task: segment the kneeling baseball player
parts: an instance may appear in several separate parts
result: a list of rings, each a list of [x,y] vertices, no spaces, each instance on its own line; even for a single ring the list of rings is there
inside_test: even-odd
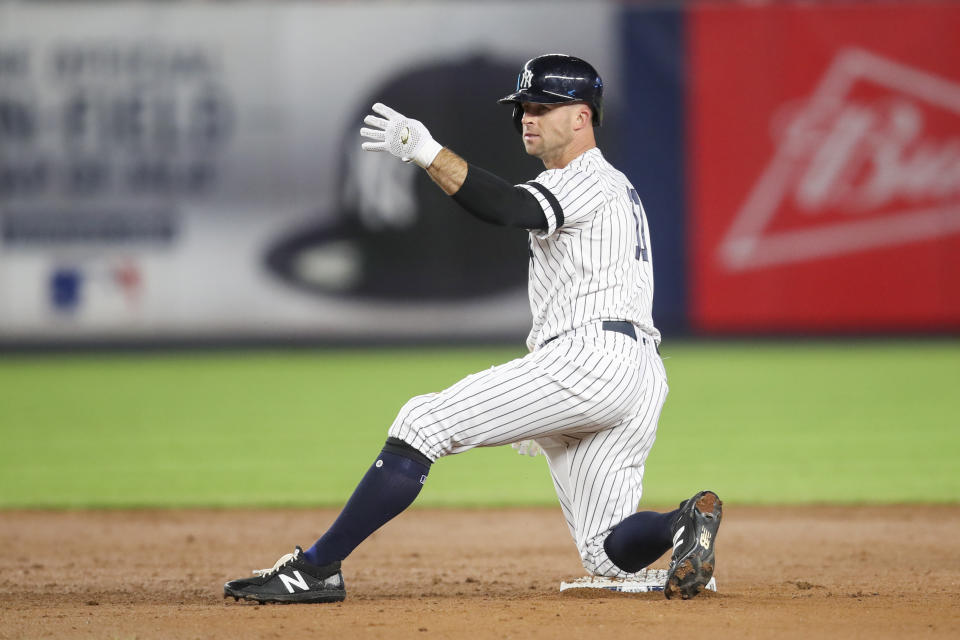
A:
[[[722,514],[722,502],[713,491],[700,491],[669,513],[635,512],[641,496],[644,467],[669,386],[658,348],[661,337],[652,320],[653,272],[647,220],[638,194],[626,177],[605,160],[595,141],[593,127],[601,125],[603,84],[596,70],[583,59],[551,53],[527,61],[519,74],[516,90],[499,101],[513,106],[513,121],[527,153],[542,160],[546,170],[530,181],[516,186],[468,162],[433,140],[425,125],[378,103],[365,121],[363,150],[389,153],[426,170],[434,182],[470,214],[490,223],[529,231],[529,295],[533,319],[526,356],[467,377],[446,390],[412,398],[399,412],[384,446],[331,527],[310,548],[282,556],[273,567],[225,584],[224,595],[261,602],[309,603],[342,601],[346,595],[340,563],[366,538],[413,503],[437,458],[479,447],[535,441],[546,456],[560,505],[586,570],[596,576],[623,577],[643,569],[673,546],[665,597],[693,598],[705,587],[714,572],[714,545]]]

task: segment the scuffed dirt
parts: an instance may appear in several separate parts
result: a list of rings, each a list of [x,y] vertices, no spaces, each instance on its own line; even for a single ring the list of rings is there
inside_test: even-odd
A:
[[[222,599],[222,582],[271,565],[296,544],[308,546],[336,515],[333,511],[292,510],[0,512],[0,638],[291,638],[307,636],[341,638],[454,638],[677,637],[677,628],[711,639],[757,637],[859,637],[882,638],[954,637],[960,625],[960,506],[749,508],[727,503],[717,543],[717,594],[706,593],[692,600],[665,600],[662,594],[559,594],[559,583],[584,575],[559,509],[455,510],[410,510],[372,537],[344,563],[348,600],[334,605],[262,606]],[[667,556],[653,566],[666,567]]]

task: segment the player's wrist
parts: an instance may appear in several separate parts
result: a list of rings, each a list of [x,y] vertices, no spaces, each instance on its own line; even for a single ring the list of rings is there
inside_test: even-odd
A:
[[[432,163],[436,157],[444,147],[431,138],[428,138],[412,156],[411,160],[420,167],[424,169],[428,168]]]

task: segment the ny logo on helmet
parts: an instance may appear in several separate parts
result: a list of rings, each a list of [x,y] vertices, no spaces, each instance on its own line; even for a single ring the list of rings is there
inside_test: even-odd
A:
[[[518,84],[517,89],[519,90],[529,88],[532,84],[533,76],[533,72],[529,69],[524,69],[520,76],[518,80]]]

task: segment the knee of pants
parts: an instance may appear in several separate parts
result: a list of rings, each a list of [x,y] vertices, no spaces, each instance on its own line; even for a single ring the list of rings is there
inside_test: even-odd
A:
[[[628,574],[617,567],[607,555],[603,543],[610,531],[606,531],[587,540],[578,546],[583,567],[592,575],[610,577],[622,577]]]
[[[445,454],[436,444],[429,441],[422,427],[423,420],[428,417],[429,413],[424,413],[423,405],[434,393],[421,396],[416,396],[405,403],[388,431],[388,436],[399,439],[416,449],[433,461]]]

